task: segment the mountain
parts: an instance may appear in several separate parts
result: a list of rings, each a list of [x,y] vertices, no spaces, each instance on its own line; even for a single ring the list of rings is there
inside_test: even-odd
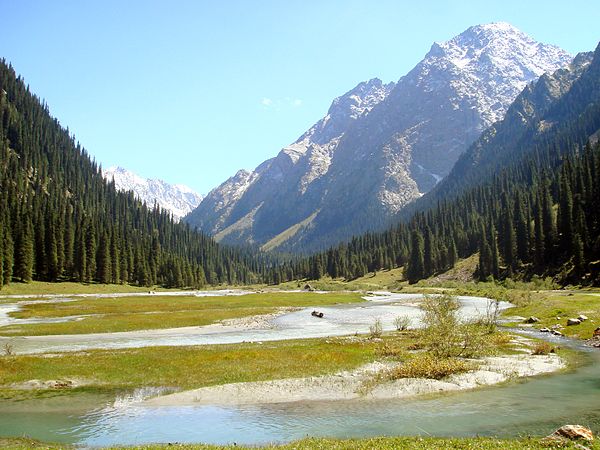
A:
[[[168,211],[173,214],[174,219],[178,221],[197,207],[203,197],[185,185],[179,184],[171,184],[159,179],[155,179],[143,178],[132,172],[120,167],[111,167],[102,173],[107,181],[114,181],[116,189],[120,191],[133,191],[137,198],[151,207],[156,203],[163,209]]]
[[[578,130],[578,144],[583,145],[588,139],[597,140],[600,124],[594,113],[600,102],[600,45],[595,52],[580,53],[573,60],[571,64],[552,73],[546,73],[535,83],[529,84],[518,96],[508,110],[503,120],[496,123],[483,133],[459,159],[448,176],[427,195],[417,201],[403,213],[404,217],[411,212],[433,204],[439,200],[456,194],[492,176],[495,172],[519,159],[536,147],[544,146],[548,141],[557,142],[564,140],[563,135],[567,135],[573,140],[573,128]]]
[[[276,247],[268,240],[287,228],[312,216],[323,194],[325,177],[330,167],[333,153],[345,131],[355,122],[365,115],[376,105],[385,99],[395,84],[383,84],[378,78],[361,83],[347,93],[333,101],[326,116],[315,124],[295,142],[281,150],[277,156],[264,162],[253,171],[240,170],[232,177],[210,192],[197,208],[184,220],[214,235],[219,240],[236,243],[261,243],[268,249]]]
[[[461,154],[493,123],[503,117],[511,103],[527,84],[546,72],[553,72],[571,61],[571,56],[557,47],[539,43],[505,22],[472,27],[447,42],[434,43],[425,58],[395,84],[384,85],[378,79],[363,83],[334,101],[327,115],[294,143],[250,172],[240,172],[212,191],[185,220],[224,242],[259,244],[265,249],[302,252],[326,247],[363,232],[382,228],[407,204],[431,189],[448,173]]]
[[[528,84],[509,108],[503,120],[492,125],[461,157],[448,176],[432,190],[403,211],[402,219],[386,231],[358,236],[343,244],[277,268],[273,278],[286,281],[291,275],[316,279],[324,275],[352,279],[368,272],[404,266],[404,275],[411,282],[444,272],[453,267],[458,259],[476,255],[478,263],[474,276],[481,280],[513,278],[521,280],[550,277],[559,284],[600,285],[600,126],[600,44],[594,52],[578,54],[569,66],[543,76],[536,82]]]

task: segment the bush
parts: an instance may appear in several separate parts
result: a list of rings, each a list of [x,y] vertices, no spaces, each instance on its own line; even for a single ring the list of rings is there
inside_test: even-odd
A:
[[[536,343],[532,351],[533,356],[534,355],[547,355],[550,353],[555,353],[555,349],[550,343],[543,341]]]
[[[373,325],[369,326],[369,336],[371,339],[380,338],[383,332],[383,329],[382,324],[380,319],[376,319]]]
[[[440,359],[428,354],[420,354],[405,363],[389,372],[388,377],[393,380],[404,378],[426,378],[439,380],[453,374],[464,373],[476,369],[477,365],[475,363],[455,358],[448,358]]]
[[[10,356],[14,355],[14,347],[12,343],[10,342],[5,342],[3,346],[3,354],[6,356]]]
[[[486,329],[489,334],[493,334],[497,328],[497,323],[499,316],[500,310],[499,308],[500,304],[499,300],[490,300],[486,306],[486,310],[484,314],[480,319],[480,324]]]
[[[472,357],[481,353],[485,346],[484,334],[489,331],[479,324],[463,324],[458,316],[459,304],[456,298],[448,295],[444,295],[436,297],[425,297],[422,306],[424,312],[423,321],[425,327],[423,331],[423,339],[426,349],[438,358],[465,357]]]
[[[393,358],[398,358],[404,355],[405,353],[404,349],[400,346],[393,342],[385,341],[382,346],[377,348],[376,351],[378,357]]]
[[[394,320],[394,324],[398,332],[399,331],[404,331],[408,329],[411,325],[412,319],[408,316],[397,316]]]

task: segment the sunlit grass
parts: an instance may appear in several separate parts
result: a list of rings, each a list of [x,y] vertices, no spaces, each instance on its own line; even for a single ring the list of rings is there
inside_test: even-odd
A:
[[[26,318],[39,317],[43,318],[92,315],[81,320],[59,323],[46,323],[4,326],[0,328],[0,334],[8,336],[97,333],[205,325],[228,319],[275,312],[279,307],[303,307],[328,305],[361,301],[361,296],[357,293],[334,293],[322,294],[307,292],[266,292],[239,296],[204,297],[186,296],[170,296],[152,295],[140,297],[102,298],[86,298],[64,303],[34,303],[23,306],[23,310],[12,314],[18,318]]]
[[[114,449],[148,450],[177,449],[182,450],[213,450],[252,449],[261,448],[273,450],[371,450],[375,449],[388,450],[408,449],[417,450],[499,450],[532,450],[556,448],[571,449],[582,448],[581,443],[570,442],[559,445],[551,445],[539,438],[533,437],[509,439],[499,439],[491,437],[453,438],[420,437],[377,437],[373,438],[340,439],[322,438],[309,438],[285,444],[260,447],[254,446],[250,447],[237,445],[225,446],[220,446],[200,444],[161,444],[130,447],[110,447]],[[16,439],[0,439],[0,447],[15,450],[33,449],[37,450],[46,449],[73,448],[69,446],[54,444],[48,444],[24,438]],[[592,450],[600,450],[600,444],[597,440],[592,443],[585,443],[585,448]],[[548,430],[549,434],[554,430]]]
[[[166,386],[187,389],[228,383],[298,377],[324,374],[353,368],[373,360],[377,343],[364,339],[350,341],[339,338],[335,339],[315,339],[222,345],[213,345],[189,347],[154,347],[120,350],[97,350],[57,355],[53,358],[42,355],[27,355],[0,357],[0,384],[5,386],[34,379],[39,380],[79,380],[85,385],[115,389],[148,386]]]

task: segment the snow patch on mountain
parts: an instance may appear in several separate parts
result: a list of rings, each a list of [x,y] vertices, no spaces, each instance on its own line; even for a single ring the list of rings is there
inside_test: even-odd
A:
[[[104,178],[109,181],[114,180],[116,189],[122,191],[132,191],[137,198],[151,207],[156,203],[163,209],[172,213],[175,220],[178,221],[197,207],[201,201],[203,197],[188,186],[181,184],[171,184],[159,179],[152,179],[144,178],[132,172],[121,167],[113,167],[103,171]]]

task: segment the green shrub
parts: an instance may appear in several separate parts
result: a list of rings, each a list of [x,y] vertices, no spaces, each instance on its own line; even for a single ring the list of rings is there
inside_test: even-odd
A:
[[[408,361],[389,372],[388,377],[393,380],[404,378],[426,378],[439,380],[453,374],[464,373],[476,369],[477,365],[472,362],[456,358],[437,358],[430,354],[425,353],[417,355],[412,359]]]
[[[376,319],[374,323],[369,327],[369,337],[372,339],[380,338],[382,336],[383,330],[382,324],[380,319]]]

